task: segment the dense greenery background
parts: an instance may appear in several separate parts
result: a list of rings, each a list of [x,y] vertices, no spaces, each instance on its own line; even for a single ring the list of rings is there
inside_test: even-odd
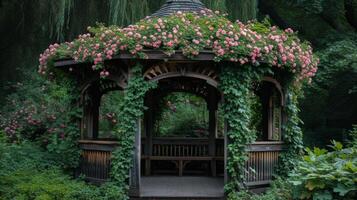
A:
[[[255,18],[261,19],[268,15],[273,23],[283,28],[291,27],[299,31],[301,37],[311,42],[321,58],[320,70],[313,83],[305,88],[305,97],[302,101],[301,116],[304,122],[305,143],[312,145],[324,145],[332,139],[343,140],[345,136],[346,130],[350,129],[352,124],[357,122],[357,38],[356,34],[357,22],[357,0],[259,0],[204,0],[203,2],[212,9],[226,11],[232,20],[239,19],[243,21]],[[84,1],[76,0],[31,0],[27,1],[19,0],[0,0],[0,22],[1,26],[0,33],[0,60],[0,106],[7,94],[15,90],[13,86],[16,81],[20,81],[29,78],[23,74],[24,69],[36,70],[38,63],[38,55],[51,43],[72,40],[77,35],[86,31],[86,27],[93,25],[97,22],[108,24],[126,25],[142,18],[158,9],[165,0],[105,0],[101,1],[93,0]]]

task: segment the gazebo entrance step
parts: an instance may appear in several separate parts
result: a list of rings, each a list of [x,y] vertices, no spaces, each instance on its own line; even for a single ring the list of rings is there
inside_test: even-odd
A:
[[[224,195],[224,179],[219,177],[186,176],[181,177],[177,176],[151,176],[147,177],[141,177],[141,186],[140,193],[141,199],[148,199],[152,200],[157,199],[166,199],[189,200],[196,200],[206,199],[219,200],[223,199]]]

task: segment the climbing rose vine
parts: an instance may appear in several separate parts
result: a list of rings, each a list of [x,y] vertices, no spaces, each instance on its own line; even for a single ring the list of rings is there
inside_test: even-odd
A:
[[[311,46],[306,42],[301,42],[292,29],[281,30],[265,21],[264,23],[255,22],[251,22],[244,24],[238,21],[233,23],[218,12],[213,13],[211,10],[202,10],[200,14],[178,12],[170,16],[160,18],[156,17],[148,17],[133,25],[123,28],[115,26],[106,27],[100,24],[96,27],[88,27],[89,33],[81,35],[74,41],[61,44],[53,44],[40,55],[40,60],[39,73],[43,74],[51,73],[51,65],[54,60],[71,58],[78,62],[93,62],[92,69],[99,72],[101,77],[106,77],[111,74],[104,64],[105,60],[110,59],[124,52],[129,52],[134,56],[144,59],[147,57],[144,50],[154,49],[161,50],[168,55],[172,55],[179,49],[183,54],[189,58],[193,58],[198,55],[203,50],[211,50],[215,55],[215,61],[219,62],[223,60],[240,63],[242,65],[250,63],[255,67],[263,63],[267,64],[270,66],[287,70],[297,75],[298,80],[309,79],[314,76],[317,70],[318,60],[313,54]]]

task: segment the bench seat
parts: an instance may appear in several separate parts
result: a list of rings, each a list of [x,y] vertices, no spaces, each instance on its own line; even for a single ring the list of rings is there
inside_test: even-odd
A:
[[[187,163],[191,162],[192,161],[210,161],[211,163],[211,170],[212,176],[216,176],[216,162],[214,161],[220,160],[224,160],[224,156],[141,156],[143,157],[141,158],[145,160],[145,173],[148,177],[150,175],[151,167],[150,168],[152,159],[153,160],[160,161],[171,161],[175,162],[179,171],[179,176],[183,176],[183,171]]]

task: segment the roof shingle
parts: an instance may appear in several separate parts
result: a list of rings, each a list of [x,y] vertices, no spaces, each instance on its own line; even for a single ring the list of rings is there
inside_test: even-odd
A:
[[[156,16],[158,17],[167,16],[179,11],[184,12],[193,12],[200,13],[198,12],[202,10],[207,8],[205,6],[200,0],[167,0],[165,4],[157,11],[153,14],[150,16]]]

